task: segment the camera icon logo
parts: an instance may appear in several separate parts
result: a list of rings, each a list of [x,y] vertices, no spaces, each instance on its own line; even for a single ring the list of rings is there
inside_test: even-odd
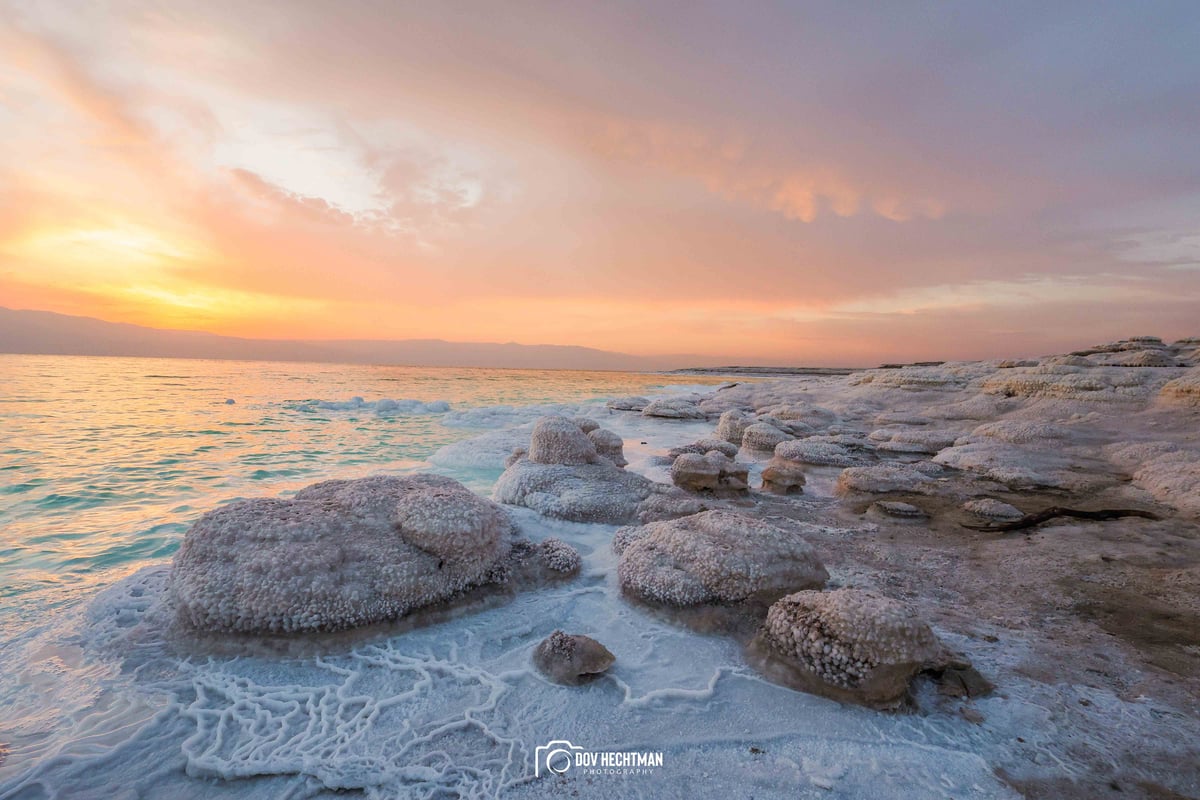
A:
[[[540,777],[540,773],[544,770],[552,774],[561,775],[566,773],[575,762],[575,753],[581,752],[585,749],[565,740],[555,740],[535,748],[535,777]]]

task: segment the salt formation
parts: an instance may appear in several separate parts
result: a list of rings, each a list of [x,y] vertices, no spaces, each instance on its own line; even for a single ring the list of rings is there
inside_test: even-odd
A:
[[[181,619],[199,629],[256,633],[287,633],[348,628],[397,617],[423,606],[448,599],[468,588],[484,582],[510,551],[516,531],[501,507],[474,494],[452,479],[429,474],[406,477],[381,476],[319,483],[303,489],[291,500],[264,498],[238,501],[207,513],[192,526],[174,560],[169,586]]]
[[[1200,368],[1192,368],[1179,377],[1167,382],[1159,392],[1158,399],[1162,403],[1200,408]]]
[[[800,464],[847,467],[862,464],[866,459],[845,445],[832,441],[830,437],[816,436],[798,440],[785,441],[776,446],[774,453],[775,459]]]
[[[717,495],[727,495],[744,494],[748,489],[748,467],[732,460],[721,452],[714,450],[703,455],[696,453],[685,453],[676,458],[671,467],[671,475],[673,483],[680,488],[692,492],[711,493]]]
[[[731,603],[753,598],[771,599],[789,591],[823,586],[829,576],[813,549],[796,531],[786,530],[754,518],[722,510],[712,510],[674,520],[623,529],[614,538],[614,550],[619,550],[618,579],[624,590],[641,598],[676,606],[687,606],[705,603]]]
[[[831,592],[801,591],[782,598],[771,606],[759,637],[767,650],[790,666],[806,688],[835,697],[884,708],[895,707],[906,697],[910,681],[920,670],[943,657],[943,650],[929,626],[907,605],[867,591],[852,589],[839,589]]]
[[[598,641],[583,635],[571,635],[556,629],[551,635],[537,645],[533,655],[534,665],[555,682],[570,685],[577,684],[607,670],[615,662],[615,656]]]
[[[763,491],[775,494],[784,495],[801,493],[806,482],[803,467],[797,462],[785,459],[775,455],[763,470],[762,477],[762,487]]]
[[[624,467],[628,463],[623,452],[623,440],[618,434],[606,429],[598,427],[587,432],[588,437],[594,446],[596,451],[599,456],[606,459],[618,467]]]
[[[643,416],[676,419],[705,419],[707,415],[697,404],[697,397],[668,397],[655,400],[646,405],[642,411]]]
[[[538,543],[537,548],[540,560],[548,569],[565,576],[577,574],[582,566],[581,556],[575,548],[558,538],[550,537]]]
[[[716,430],[716,436],[739,447],[741,446],[746,428],[753,424],[754,420],[752,416],[738,409],[731,409],[721,414]]]
[[[650,399],[640,396],[627,396],[608,400],[606,404],[609,409],[641,412],[650,403]]]
[[[794,438],[792,435],[771,424],[764,422],[757,422],[745,428],[743,436],[742,445],[748,449],[761,451],[772,452],[778,444]]]
[[[494,488],[494,498],[501,503],[525,506],[547,516],[582,522],[627,523],[637,519],[638,504],[652,493],[652,483],[646,478],[619,468],[611,458],[618,455],[623,465],[619,436],[599,427],[587,434],[574,422],[563,417],[549,416],[538,420],[533,429],[527,454],[516,450]],[[597,451],[597,441],[608,456]]]
[[[908,492],[924,494],[933,494],[936,488],[935,477],[938,467],[928,464],[881,463],[874,465],[844,469],[839,476],[836,487],[837,494],[844,495],[855,493],[872,493]]]
[[[877,442],[876,446],[878,450],[900,453],[934,454],[953,444],[957,437],[956,433],[935,429],[888,428],[874,431],[868,436],[871,440]]]
[[[1010,504],[991,498],[976,498],[966,502],[962,507],[964,511],[985,519],[1003,521],[1013,521],[1021,518],[1025,515],[1021,510]]]
[[[1194,515],[1200,515],[1200,450],[1190,449],[1168,442],[1150,442],[1146,443],[1121,443],[1105,448],[1112,461],[1132,474],[1134,484],[1146,490],[1157,500]]]
[[[926,518],[928,516],[924,510],[912,504],[895,501],[877,501],[871,505],[870,510],[874,514],[886,517],[912,521]]]
[[[716,451],[731,459],[737,456],[739,447],[723,439],[705,438],[694,443],[673,448],[668,453],[668,457],[673,460],[686,453],[697,453],[702,455],[712,451]]]
[[[325,410],[332,411],[353,411],[370,412],[381,417],[401,415],[436,414],[450,411],[450,405],[445,401],[424,402],[412,399],[395,399],[385,398],[375,401],[366,401],[363,397],[357,396],[345,401],[309,401],[299,404],[298,408],[307,411]]]

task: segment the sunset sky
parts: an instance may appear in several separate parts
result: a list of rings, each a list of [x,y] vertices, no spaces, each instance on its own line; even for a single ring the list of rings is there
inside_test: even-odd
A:
[[[271,338],[419,338],[583,345],[638,354],[699,353],[746,362],[820,364],[1045,353],[1131,335],[1200,336],[1200,4],[1154,2],[861,4],[316,2],[29,3],[0,0],[0,306],[46,310],[156,326]]]

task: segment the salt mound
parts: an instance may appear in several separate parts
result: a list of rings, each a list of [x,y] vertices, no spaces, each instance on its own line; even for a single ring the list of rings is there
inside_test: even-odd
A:
[[[763,422],[757,422],[745,428],[742,441],[743,448],[754,450],[773,452],[777,445],[794,438],[792,435],[770,424]]]
[[[648,398],[640,396],[627,396],[625,397],[613,398],[607,401],[606,406],[611,409],[616,410],[623,410],[641,412],[651,402]]]
[[[643,416],[676,419],[705,419],[707,415],[697,404],[697,400],[692,397],[669,397],[655,400],[644,407],[642,411]]]
[[[1010,504],[991,498],[977,498],[968,501],[962,506],[963,510],[976,516],[993,520],[1010,521],[1022,518],[1024,514],[1021,510]]]
[[[1160,371],[1111,367],[1096,367],[1086,368],[1051,365],[1044,365],[1036,367],[1012,369],[983,381],[982,387],[987,392],[1009,397],[1051,398],[1092,401],[1138,401],[1148,397],[1168,379]]]
[[[1070,437],[1070,431],[1062,426],[1046,423],[1042,423],[1011,419],[1007,419],[983,424],[975,428],[971,433],[969,438],[987,438],[1014,444],[1026,444],[1066,439]]]
[[[777,458],[801,464],[848,467],[861,464],[865,458],[842,444],[830,441],[828,437],[810,437],[803,439],[786,441],[777,445],[774,452]]]
[[[933,454],[953,444],[957,438],[957,433],[935,429],[903,429],[881,429],[871,433],[868,437],[877,442],[877,449],[892,452]]]
[[[602,458],[606,459],[618,467],[625,467],[628,463],[623,452],[623,439],[617,434],[607,429],[597,427],[586,434],[593,444],[598,455]]]
[[[814,691],[879,707],[895,707],[905,698],[910,681],[922,668],[941,657],[942,649],[934,633],[912,608],[900,602],[863,590],[840,589],[830,592],[804,591],[786,596],[771,606],[759,638],[773,654],[786,660]]]
[[[1163,403],[1200,408],[1200,367],[1191,368],[1181,376],[1170,381],[1163,386],[1158,395],[1158,400]]]
[[[752,416],[741,410],[734,409],[723,412],[720,416],[716,430],[716,436],[732,444],[741,447],[745,431],[754,421]]]
[[[717,451],[729,458],[735,458],[738,453],[739,447],[723,439],[705,438],[691,444],[673,448],[668,453],[668,457],[673,460],[686,453],[706,454],[712,451]]]
[[[617,575],[623,589],[642,598],[677,606],[736,602],[753,597],[771,598],[793,590],[822,586],[829,576],[812,547],[794,531],[785,530],[756,519],[726,511],[713,510],[671,521],[653,523],[619,532],[620,544],[614,538],[614,546],[621,549]]]
[[[169,587],[181,619],[197,629],[259,633],[286,633],[347,628],[393,618],[451,597],[472,586],[488,581],[489,573],[508,553],[516,532],[504,511],[451,479],[430,474],[405,477],[382,476],[319,483],[302,490],[291,500],[264,498],[238,501],[207,513],[191,527],[175,557]]]
[[[873,465],[844,469],[839,476],[836,486],[836,493],[841,496],[857,492],[875,494],[897,492],[910,492],[924,494],[932,494],[937,487],[930,473],[937,471],[935,466],[927,464],[881,463]]]
[[[531,462],[539,464],[584,465],[598,462],[598,455],[594,444],[577,424],[563,417],[547,416],[539,420],[535,425],[531,435],[528,457]]]

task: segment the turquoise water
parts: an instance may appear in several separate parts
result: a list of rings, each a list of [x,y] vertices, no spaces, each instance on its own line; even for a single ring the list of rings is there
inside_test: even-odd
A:
[[[241,497],[288,493],[320,479],[429,468],[426,459],[441,446],[481,433],[472,427],[443,424],[444,413],[406,413],[403,402],[395,409],[374,405],[381,399],[447,402],[453,411],[490,406],[577,403],[661,389],[670,379],[663,376],[605,372],[469,369],[126,358],[59,357],[0,355],[0,620],[0,636],[9,638],[47,612],[105,584],[107,575],[124,574],[132,566],[171,557],[188,525],[209,507]]]

